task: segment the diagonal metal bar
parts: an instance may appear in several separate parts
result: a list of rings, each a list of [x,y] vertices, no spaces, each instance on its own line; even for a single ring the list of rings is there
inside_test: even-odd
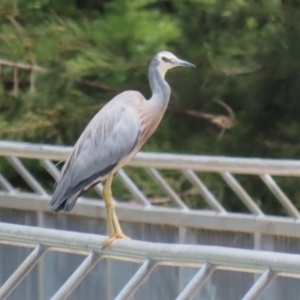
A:
[[[254,214],[259,215],[264,215],[264,214],[255,202],[243,188],[240,184],[231,173],[227,172],[222,172],[221,175],[224,180],[228,185],[241,200],[249,210],[251,212]]]
[[[7,159],[14,168],[21,176],[25,181],[37,194],[42,195],[47,195],[47,193],[43,188],[37,181],[30,173],[25,167],[22,163],[19,158],[15,157],[7,157]]]
[[[276,277],[276,274],[270,269],[268,269],[264,271],[264,272],[255,283],[247,293],[242,299],[243,300],[254,300],[259,299],[259,298],[265,290],[271,283]]]
[[[175,300],[189,300],[193,298],[202,286],[210,276],[214,270],[214,269],[209,263],[205,263],[202,267],[196,274],[184,289],[178,296]]]
[[[103,197],[103,188],[104,188],[102,183],[98,183],[94,188],[94,189],[97,193],[99,196]]]
[[[52,161],[47,159],[42,159],[44,160],[40,160],[40,162],[51,175],[55,180],[57,180],[59,176],[60,172],[59,170]],[[102,197],[103,193],[103,187],[102,183],[98,183],[94,188],[94,189],[97,193],[99,195]],[[113,198],[114,204],[116,204],[115,198],[114,200]]]
[[[151,204],[146,197],[139,189],[135,184],[125,172],[123,169],[120,169],[116,174],[121,180],[132,195],[138,201],[146,206],[152,206]]]
[[[149,259],[143,263],[143,264],[136,273],[130,280],[115,299],[116,300],[129,300],[133,296],[140,286],[144,283],[148,276],[149,276],[156,266],[154,262]]]
[[[41,258],[46,252],[47,248],[40,244],[39,244],[23,262],[7,280],[2,286],[0,289],[0,299],[4,300],[5,299],[10,295],[19,284],[22,280],[32,269]]]
[[[151,177],[161,188],[179,207],[186,209],[188,209],[188,207],[186,205],[178,195],[164,179],[160,174],[155,168],[149,167],[151,168],[146,168],[147,173],[151,176]]]
[[[47,159],[44,159],[40,160],[41,165],[44,166],[44,167],[50,174],[55,180],[59,177],[60,172],[59,170],[51,160]]]
[[[226,213],[226,211],[224,208],[213,195],[207,188],[195,173],[195,172],[189,169],[187,170],[183,170],[184,174],[187,178],[194,186],[199,192],[210,207],[216,210],[221,213]]]
[[[12,193],[10,192],[14,192],[15,189],[14,188],[10,183],[2,174],[1,172],[0,174],[0,183],[1,185],[6,191]]]
[[[63,300],[68,298],[68,297],[82,281],[86,276],[95,266],[99,261],[101,258],[101,256],[93,251],[81,264],[58,291],[56,293],[51,299],[52,300]]]
[[[298,210],[292,203],[289,199],[283,192],[270,175],[266,174],[262,174],[264,175],[260,175],[260,177],[266,185],[274,195],[279,201],[286,210],[290,216],[297,218],[299,218],[300,216],[300,214]]]

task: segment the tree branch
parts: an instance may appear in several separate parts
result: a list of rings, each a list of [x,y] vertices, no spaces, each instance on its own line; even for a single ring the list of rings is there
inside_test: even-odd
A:
[[[114,91],[118,89],[115,88],[99,82],[96,82],[84,79],[77,79],[76,82],[87,85],[88,86],[96,88],[101,88],[99,89],[110,91]]]
[[[4,65],[14,67],[16,67],[20,69],[30,70],[43,73],[49,72],[50,70],[39,66],[35,64],[27,64],[15,62],[3,59],[0,59],[0,65]],[[76,79],[75,82],[86,85],[90,87],[97,88],[107,91],[115,91],[118,89],[117,88],[98,82],[96,82],[84,79]],[[65,75],[60,75],[63,76]]]
[[[23,35],[24,31],[23,29],[16,20],[13,16],[9,15],[8,17],[7,15],[7,18],[12,24],[16,29],[21,36]]]
[[[22,69],[32,70],[40,72],[44,72],[44,73],[49,71],[48,69],[37,66],[39,65],[35,65],[20,63],[11,61],[3,59],[0,59],[0,65],[4,65],[8,66],[15,67]]]

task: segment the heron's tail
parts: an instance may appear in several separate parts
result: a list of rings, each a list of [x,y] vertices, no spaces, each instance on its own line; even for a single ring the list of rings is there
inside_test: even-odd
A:
[[[51,207],[52,211],[57,212],[61,211],[62,210],[68,212],[72,210],[79,196],[81,195],[82,191],[79,191],[68,198],[62,202],[58,205],[55,205],[55,203],[51,204]]]
[[[100,182],[101,181],[98,181],[93,183],[86,187],[82,187],[84,186],[84,182],[74,187],[67,190],[64,189],[65,185],[61,182],[59,182],[54,192],[50,203],[51,209],[52,211],[57,212],[62,210],[68,212],[72,210],[78,198],[88,190],[90,189]]]

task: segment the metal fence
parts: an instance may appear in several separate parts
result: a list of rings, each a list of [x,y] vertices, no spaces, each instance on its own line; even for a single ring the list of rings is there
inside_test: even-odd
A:
[[[97,299],[130,299],[136,290],[134,299],[256,299],[274,279],[277,284],[272,284],[263,295],[261,299],[297,299],[300,292],[298,279],[300,270],[298,256],[289,253],[300,253],[299,211],[288,197],[276,183],[273,177],[278,176],[300,177],[300,161],[232,158],[148,153],[138,153],[129,165],[136,168],[143,168],[170,201],[168,207],[154,205],[123,169],[116,175],[135,200],[133,204],[115,200],[117,213],[125,232],[133,238],[156,243],[118,241],[107,251],[101,252],[102,237],[91,233],[105,233],[105,213],[103,201],[89,198],[80,199],[72,214],[52,214],[49,210],[50,195],[30,169],[25,167],[23,159],[37,160],[55,179],[59,172],[53,161],[64,160],[72,148],[9,142],[0,142],[0,156],[4,156],[27,184],[31,192],[18,190],[2,171],[0,175],[0,221],[22,225],[0,224],[0,284],[4,283],[0,291],[0,299],[4,299],[13,288],[18,287],[7,299],[64,299],[75,289],[68,299],[95,299],[97,294]],[[235,174],[245,174],[259,177],[287,213],[284,217],[266,215],[237,179]],[[248,214],[229,212],[199,177],[199,172],[218,173],[248,210]],[[180,195],[168,182],[160,170],[178,170],[192,185],[210,209],[194,210],[188,207]],[[50,230],[42,227],[81,231],[89,234]],[[88,255],[76,271],[76,266],[80,261],[78,254]],[[95,189],[101,199],[102,185],[98,184]],[[30,268],[34,268],[21,283],[20,280]],[[216,246],[186,246],[177,244],[197,244]],[[28,246],[36,249],[23,261],[28,253]],[[266,250],[283,253],[262,252],[245,249]],[[150,280],[137,289],[148,275]],[[156,242],[167,242],[178,245],[163,245]],[[34,264],[46,253],[35,268]],[[32,228],[24,226],[26,224],[40,227]],[[136,263],[143,263],[139,270]],[[86,279],[76,288],[85,275]],[[258,280],[256,273],[262,273]],[[215,245],[235,248],[222,248]]]
[[[282,276],[300,279],[300,256],[257,251],[244,250],[210,246],[174,245],[165,244],[118,240],[108,249],[102,250],[102,245],[106,238],[104,236],[37,228],[24,226],[1,223],[0,231],[1,242],[5,244],[26,247],[36,247],[0,289],[0,298],[5,299],[47,251],[57,251],[85,255],[86,257],[78,267],[51,298],[52,300],[65,299],[74,291],[79,284],[101,259],[109,259],[126,261],[142,264],[114,299],[130,299],[155,269],[160,266],[185,267],[200,269],[176,297],[176,299],[192,299],[212,273],[221,270],[256,273],[263,273],[254,284],[246,293],[242,299],[257,299],[277,276]],[[177,286],[172,286],[173,292],[177,293]],[[102,293],[101,299],[106,298]],[[121,275],[127,277],[126,273]]]

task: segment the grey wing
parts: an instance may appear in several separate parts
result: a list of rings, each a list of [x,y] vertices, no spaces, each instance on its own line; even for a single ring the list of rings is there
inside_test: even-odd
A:
[[[50,204],[53,211],[57,211],[61,210],[70,211],[73,207],[78,197],[88,188],[100,178],[105,176],[116,167],[119,162],[133,151],[138,141],[140,133],[140,129],[139,119],[135,110],[127,102],[121,103],[116,101],[110,103],[104,107],[98,113],[91,121],[82,134],[65,164],[59,178]]]

